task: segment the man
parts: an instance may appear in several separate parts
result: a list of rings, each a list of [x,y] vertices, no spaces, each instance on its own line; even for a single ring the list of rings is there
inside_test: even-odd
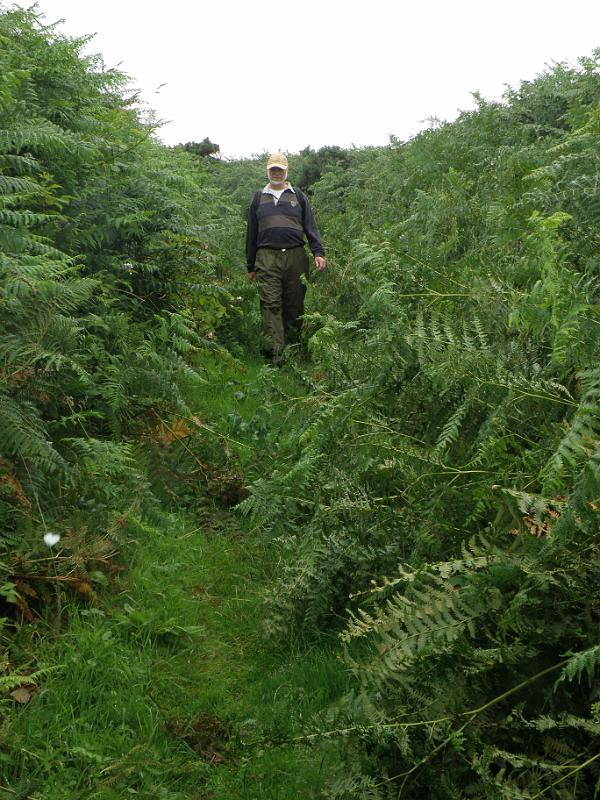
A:
[[[270,156],[267,164],[268,184],[254,195],[248,214],[246,245],[247,268],[250,281],[258,284],[262,321],[262,332],[267,342],[266,355],[274,365],[280,366],[284,345],[298,337],[301,326],[300,318],[304,311],[304,300],[309,269],[309,260],[304,248],[305,234],[313,254],[317,271],[323,271],[326,266],[324,251],[312,211],[305,195],[286,181],[289,162],[284,154],[276,153]]]

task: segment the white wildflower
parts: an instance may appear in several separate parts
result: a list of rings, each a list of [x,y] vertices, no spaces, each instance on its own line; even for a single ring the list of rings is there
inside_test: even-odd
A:
[[[44,535],[43,540],[46,545],[51,548],[59,542],[61,538],[60,534],[48,531]]]

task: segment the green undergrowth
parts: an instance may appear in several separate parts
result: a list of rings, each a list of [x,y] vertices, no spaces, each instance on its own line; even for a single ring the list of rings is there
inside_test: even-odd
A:
[[[278,547],[248,521],[216,507],[215,498],[207,498],[192,511],[165,514],[160,525],[129,517],[125,526],[126,543],[119,557],[119,570],[85,605],[64,601],[62,608],[46,608],[37,624],[23,626],[13,635],[11,661],[24,665],[22,671],[50,669],[27,689],[32,697],[21,706],[11,698],[4,700],[4,722],[0,737],[0,797],[65,800],[137,796],[147,798],[211,798],[215,800],[325,797],[325,785],[340,763],[337,747],[295,742],[317,727],[317,717],[349,689],[349,678],[336,655],[334,641],[273,643],[264,638],[264,591],[278,573]],[[277,452],[278,427],[285,423],[285,414],[265,415],[265,397],[271,390],[272,374],[259,364],[215,361],[207,370],[198,402],[208,441],[220,448],[223,474],[235,464],[241,473],[258,473]],[[279,393],[298,391],[292,371],[278,373]]]

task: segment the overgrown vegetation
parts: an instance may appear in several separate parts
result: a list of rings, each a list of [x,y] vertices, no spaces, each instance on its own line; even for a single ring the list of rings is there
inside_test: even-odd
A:
[[[597,668],[599,654],[600,373],[599,369],[598,174],[600,75],[596,56],[573,68],[561,66],[508,94],[504,104],[483,102],[451,124],[436,125],[409,142],[352,154],[352,164],[330,168],[312,188],[317,214],[333,253],[333,267],[315,292],[308,321],[312,387],[308,397],[289,403],[290,440],[273,474],[257,480],[242,507],[283,543],[286,567],[270,594],[270,629],[278,635],[339,629],[347,664],[362,686],[343,706],[328,736],[343,735],[349,743],[347,770],[334,782],[335,798],[432,797],[594,797],[599,788],[600,726]]]
[[[3,617],[15,629],[10,651],[6,636],[0,684],[7,703],[32,701],[11,717],[16,739],[0,751],[11,791],[40,796],[116,797],[130,791],[173,798],[211,791],[217,796],[359,798],[594,798],[600,790],[599,602],[600,570],[599,166],[600,138],[600,52],[574,66],[560,65],[494,102],[386,148],[305,150],[290,157],[290,179],[310,191],[331,264],[310,288],[304,356],[292,357],[281,374],[257,370],[256,299],[244,276],[242,250],[245,208],[265,169],[259,158],[233,162],[197,157],[204,143],[171,149],[158,145],[125,80],[24,10],[0,11],[0,589]],[[136,687],[120,721],[107,708],[99,715],[91,695],[71,693],[115,670],[120,698]],[[182,566],[184,591],[165,598],[181,566],[174,554],[195,532],[183,512],[198,515],[203,553]],[[43,620],[57,634],[75,600],[84,602],[66,636],[33,648],[28,620]],[[244,534],[208,520],[201,504],[239,509],[249,517]],[[77,708],[82,718],[57,742],[45,742],[47,720]],[[210,587],[219,571],[232,572],[236,559],[248,559],[239,579],[250,596],[238,598],[236,576],[223,580],[222,595]],[[233,651],[241,682],[239,697],[224,674]],[[206,693],[189,671],[210,647],[204,674]],[[196,692],[190,702],[168,682],[178,678]],[[164,694],[157,700],[144,681],[153,670]],[[61,534],[60,551],[47,549],[43,534]],[[136,564],[129,579],[120,575],[125,558]],[[238,630],[237,601],[249,603]],[[102,739],[95,725],[119,732]],[[263,616],[270,643],[258,636]],[[51,670],[63,652],[63,673]],[[111,585],[127,594],[111,600]],[[58,752],[61,770],[48,770]]]
[[[217,276],[222,268],[215,239],[226,230],[227,205],[208,181],[205,171],[186,154],[167,150],[154,141],[152,122],[143,120],[122,74],[104,70],[100,60],[79,55],[84,41],[71,41],[42,25],[33,11],[16,10],[0,13],[0,573],[3,617],[28,619],[48,601],[47,586],[54,584],[87,595],[108,564],[130,520],[158,511],[162,488],[150,472],[152,447],[165,447],[193,412],[190,402],[202,379],[202,355],[214,346],[214,332],[227,314],[236,311],[231,296]],[[62,537],[60,558],[49,558],[44,533]]]

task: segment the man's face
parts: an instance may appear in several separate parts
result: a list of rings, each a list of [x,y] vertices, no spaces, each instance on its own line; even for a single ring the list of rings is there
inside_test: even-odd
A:
[[[271,167],[268,171],[269,179],[271,184],[275,185],[282,184],[285,180],[286,175],[286,171],[280,167]]]

